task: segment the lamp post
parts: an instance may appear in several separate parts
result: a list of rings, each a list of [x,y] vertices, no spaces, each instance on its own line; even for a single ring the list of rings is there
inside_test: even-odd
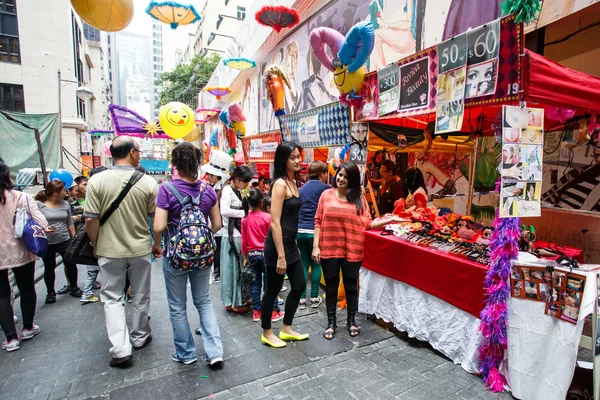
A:
[[[232,36],[220,34],[212,32],[211,32],[209,36],[207,41],[207,45],[209,45],[215,40],[216,36],[220,36],[222,37],[234,39],[234,37]]]
[[[205,57],[208,51],[219,52],[219,53],[223,53],[226,51],[216,49],[212,49],[204,47],[200,52],[200,57],[203,58]]]
[[[75,83],[80,85],[76,91],[76,95],[80,100],[85,101],[90,100],[93,96],[93,91],[89,88],[79,84],[81,83],[77,81],[61,79],[61,70],[57,70],[58,90],[58,113],[60,134],[61,156],[61,167],[64,167],[64,162],[62,153],[63,143],[62,120],[62,88],[61,83],[66,82],[67,84],[71,83]]]

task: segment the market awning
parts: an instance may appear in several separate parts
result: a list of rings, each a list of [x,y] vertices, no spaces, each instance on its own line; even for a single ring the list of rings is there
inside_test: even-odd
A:
[[[543,106],[555,106],[582,112],[593,113],[600,112],[600,78],[571,69],[536,53],[526,50],[524,54],[523,67],[523,86],[525,101],[539,104]]]

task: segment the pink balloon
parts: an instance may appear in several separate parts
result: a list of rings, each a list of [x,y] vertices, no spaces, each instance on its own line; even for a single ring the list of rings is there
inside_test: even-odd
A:
[[[312,30],[310,34],[310,43],[314,54],[324,67],[333,72],[335,68],[334,67],[331,59],[328,55],[325,49],[326,44],[330,49],[332,54],[337,55],[345,39],[345,37],[339,32],[331,28],[325,27],[320,27]]]
[[[103,144],[103,150],[104,154],[110,157],[112,157],[111,150],[110,152],[110,147],[112,143],[112,141],[108,141]]]

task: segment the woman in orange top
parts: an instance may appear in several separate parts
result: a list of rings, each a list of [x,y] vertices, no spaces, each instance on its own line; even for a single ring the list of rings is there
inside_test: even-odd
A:
[[[355,321],[355,317],[358,306],[358,278],[363,256],[364,234],[366,229],[373,229],[394,221],[401,220],[396,216],[388,216],[376,221],[372,221],[366,199],[362,193],[360,182],[360,171],[354,163],[344,163],[338,168],[332,188],[324,191],[320,198],[318,207],[315,217],[315,225],[312,257],[317,262],[321,263],[326,285],[326,302],[328,318],[328,326],[324,333],[326,339],[331,340],[337,328],[336,323],[336,308],[340,268],[342,272],[348,307],[347,325],[350,336],[355,337],[361,332]]]

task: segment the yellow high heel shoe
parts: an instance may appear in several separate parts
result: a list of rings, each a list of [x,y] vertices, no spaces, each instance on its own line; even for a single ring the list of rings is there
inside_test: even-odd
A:
[[[286,343],[285,342],[279,343],[272,343],[263,335],[261,335],[261,342],[266,345],[270,346],[274,348],[281,348],[286,347]]]
[[[300,341],[305,340],[309,338],[309,334],[305,334],[291,335],[286,333],[282,331],[279,332],[279,337],[281,340],[288,341]]]

